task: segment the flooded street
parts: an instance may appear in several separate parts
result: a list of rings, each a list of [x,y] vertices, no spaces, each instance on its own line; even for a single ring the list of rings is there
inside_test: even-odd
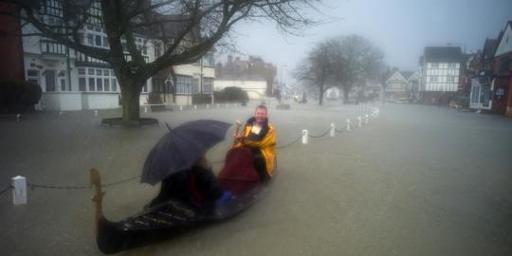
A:
[[[368,113],[373,106],[346,106],[328,101],[326,106],[306,105],[292,105],[290,110],[270,109],[269,116],[277,130],[278,146],[287,144],[300,137],[302,129],[308,129],[311,135],[322,135],[333,122],[341,132],[334,137],[311,138],[308,145],[297,143],[278,150],[278,172],[269,194],[248,210],[228,221],[198,229],[166,241],[127,251],[120,255],[512,255],[512,120],[501,116],[461,112],[443,107],[399,104],[375,105],[380,108],[380,115],[361,128],[345,131],[346,117],[356,122],[357,116]],[[61,115],[48,113],[28,116],[21,122],[2,120],[0,124],[1,157],[0,186],[8,185],[12,176],[24,175],[30,183],[60,186],[88,186],[88,170],[94,166],[100,171],[105,184],[140,175],[144,160],[151,148],[166,131],[164,121],[173,127],[189,120],[208,118],[234,123],[237,119],[245,120],[254,111],[251,106],[241,107],[148,113],[142,115],[159,118],[160,126],[137,128],[99,127],[100,117],[113,116],[115,112],[101,112],[97,118],[92,112],[65,112]],[[38,188],[28,191],[28,205],[12,206],[10,193],[0,194],[0,244],[4,255],[101,255],[95,244],[93,218],[92,189],[53,189]],[[159,189],[135,180],[106,188],[104,208],[106,217],[116,220],[135,214],[157,193]],[[230,138],[211,150],[208,155],[210,161],[220,161],[232,142]],[[222,164],[214,164],[216,172]]]

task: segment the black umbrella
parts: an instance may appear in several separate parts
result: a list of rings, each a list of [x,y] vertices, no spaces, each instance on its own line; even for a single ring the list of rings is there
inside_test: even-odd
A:
[[[214,120],[198,120],[189,122],[170,130],[167,134],[163,136],[150,152],[144,164],[141,182],[148,183],[154,185],[170,175],[188,168],[192,166],[201,156],[205,154],[208,149],[225,139],[226,132],[232,124]]]

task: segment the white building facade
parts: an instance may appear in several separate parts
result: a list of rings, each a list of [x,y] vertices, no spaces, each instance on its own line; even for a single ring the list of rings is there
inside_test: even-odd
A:
[[[461,78],[462,71],[463,55],[460,47],[428,47],[424,49],[424,54],[421,58],[420,82],[419,91],[420,95],[426,103],[439,103],[441,101],[454,96],[459,89],[459,82]]]
[[[258,100],[264,99],[267,88],[267,82],[263,80],[215,80],[214,85],[215,91],[219,91],[227,87],[238,87],[247,92],[249,99]]]
[[[112,67],[106,62],[87,56],[53,40],[40,36],[23,37],[24,61],[26,79],[41,86],[43,94],[40,102],[36,108],[51,111],[63,111],[120,108],[120,87]],[[176,96],[167,98],[166,104],[192,104],[191,95],[202,92],[211,94],[213,90],[213,81],[215,74],[212,53],[196,63],[177,66],[173,68],[177,79],[173,79],[169,76],[167,85],[174,89],[165,91]],[[100,22],[84,25],[79,31],[81,43],[88,46],[107,49],[109,48],[108,40]],[[162,46],[161,42],[146,39],[143,35],[135,35],[137,47],[141,52],[146,62],[152,62],[163,53],[157,50],[156,45]],[[62,15],[62,7],[61,0],[49,0],[44,2],[43,15],[47,14],[44,18],[50,24],[58,21],[51,16]],[[149,104],[149,95],[153,90],[153,79],[149,78],[142,90],[139,101],[141,105]],[[38,32],[33,26],[27,25],[23,27],[23,34]],[[99,13],[100,9],[99,3],[95,2],[89,11]],[[129,61],[130,57],[126,51],[126,57]]]

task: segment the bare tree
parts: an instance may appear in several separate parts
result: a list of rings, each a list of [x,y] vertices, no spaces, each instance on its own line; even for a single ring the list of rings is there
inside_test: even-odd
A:
[[[335,62],[334,83],[338,85],[343,91],[345,101],[346,101],[352,88],[356,86],[363,86],[369,80],[377,81],[383,69],[383,56],[382,51],[366,38],[356,35],[352,35],[348,36],[335,38],[336,44],[335,55],[337,59]]]
[[[311,86],[318,87],[320,95],[319,104],[322,105],[323,99],[323,95],[330,86],[337,86],[343,91],[345,102],[347,101],[349,93],[354,86],[362,86],[369,80],[377,81],[383,71],[383,55],[381,51],[368,40],[363,37],[355,35],[343,36],[325,40],[317,44],[314,49],[310,52],[307,59],[297,68],[296,73],[298,79]]]
[[[306,8],[312,7],[321,0],[51,0],[0,0],[2,2],[17,4],[21,9],[20,13],[0,13],[0,15],[13,15],[22,20],[24,25],[29,24],[36,28],[26,36],[40,35],[52,39],[88,56],[107,63],[112,67],[120,83],[123,109],[123,120],[127,122],[137,121],[140,117],[139,108],[139,96],[146,81],[161,70],[178,65],[195,62],[204,55],[231,30],[233,26],[242,20],[268,19],[275,22],[282,31],[293,32],[313,23],[301,13]],[[81,31],[89,23],[101,28],[108,37],[108,48],[99,48],[86,44]],[[145,39],[159,41],[164,44],[162,52],[154,61],[148,62],[142,54],[143,48],[138,45],[136,39],[141,34]],[[49,1],[52,5],[48,6]]]
[[[311,87],[318,89],[318,100],[319,106],[323,104],[324,93],[328,88],[327,84],[329,80],[332,75],[333,61],[332,55],[333,45],[333,40],[327,40],[320,43],[309,53],[307,58],[298,66],[294,72],[298,79],[298,80],[303,82],[306,86]]]

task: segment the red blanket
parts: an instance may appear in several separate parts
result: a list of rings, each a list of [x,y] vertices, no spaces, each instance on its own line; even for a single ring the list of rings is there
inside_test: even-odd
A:
[[[254,188],[260,184],[260,179],[254,167],[254,161],[253,154],[249,148],[245,148],[236,148],[232,149],[227,153],[223,169],[221,171],[218,176],[218,181],[225,190],[229,191],[235,195],[238,195],[246,192]]]

